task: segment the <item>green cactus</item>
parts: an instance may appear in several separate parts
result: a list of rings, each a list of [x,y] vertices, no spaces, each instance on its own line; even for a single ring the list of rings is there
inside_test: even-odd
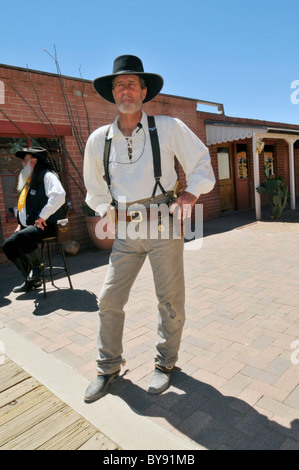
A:
[[[281,176],[273,178],[270,178],[270,174],[269,169],[266,164],[265,169],[266,180],[256,189],[259,194],[267,194],[270,203],[271,215],[271,219],[280,219],[282,211],[287,205],[287,200],[290,195],[288,188],[284,180]]]

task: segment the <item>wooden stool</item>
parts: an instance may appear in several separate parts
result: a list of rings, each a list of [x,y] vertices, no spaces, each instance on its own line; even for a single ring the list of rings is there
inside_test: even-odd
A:
[[[49,266],[51,282],[54,287],[56,287],[54,284],[54,276],[59,274],[63,272],[66,272],[69,282],[70,288],[73,289],[73,288],[68,268],[65,255],[64,248],[64,243],[58,243],[57,236],[52,236],[54,237],[44,238],[41,242],[41,252],[42,256],[43,274],[43,285],[44,297],[46,297],[46,285],[45,276],[46,266],[44,256],[44,249],[46,244],[47,250]],[[65,267],[54,267],[52,263],[51,250],[51,246],[50,248],[51,243],[57,243],[59,250],[61,256]],[[56,273],[53,272],[53,269],[60,269],[60,271]]]

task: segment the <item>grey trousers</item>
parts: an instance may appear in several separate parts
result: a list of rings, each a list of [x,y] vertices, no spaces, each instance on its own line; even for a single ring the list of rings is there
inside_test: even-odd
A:
[[[120,239],[116,238],[114,243],[106,276],[99,298],[99,323],[97,369],[98,373],[110,374],[121,369],[123,348],[122,344],[124,323],[125,319],[124,307],[128,300],[132,286],[147,256],[150,262],[153,273],[156,294],[158,301],[158,321],[157,328],[158,340],[156,347],[155,364],[165,367],[172,367],[177,361],[183,327],[185,320],[185,290],[183,261],[184,239],[145,239],[139,238],[135,240],[129,239]]]

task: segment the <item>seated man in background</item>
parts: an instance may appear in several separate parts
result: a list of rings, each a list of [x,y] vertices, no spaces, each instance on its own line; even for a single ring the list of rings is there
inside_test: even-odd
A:
[[[55,227],[57,220],[65,218],[65,192],[57,175],[53,171],[48,156],[48,152],[42,148],[28,148],[15,153],[16,157],[22,159],[23,168],[20,173],[17,188],[20,193],[17,216],[18,220],[18,225],[15,231],[4,243],[2,248],[8,259],[12,261],[17,267],[24,277],[24,281],[21,285],[14,288],[12,292],[26,292],[41,285],[42,270],[41,269],[41,254],[38,244],[42,239],[56,235],[56,229]]]

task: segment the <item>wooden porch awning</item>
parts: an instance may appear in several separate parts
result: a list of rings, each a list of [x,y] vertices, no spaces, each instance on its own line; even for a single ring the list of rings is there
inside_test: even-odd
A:
[[[251,138],[255,132],[267,132],[267,128],[263,127],[256,127],[232,125],[210,124],[206,124],[206,142],[208,146],[222,143],[240,140],[240,139]]]
[[[72,136],[72,129],[71,125],[54,124],[55,131],[52,126],[53,125],[47,124],[45,125],[41,123],[15,122],[15,123],[5,120],[0,120],[0,134],[4,135],[15,136],[25,135],[36,136],[52,136],[56,137],[56,135],[61,136]]]

